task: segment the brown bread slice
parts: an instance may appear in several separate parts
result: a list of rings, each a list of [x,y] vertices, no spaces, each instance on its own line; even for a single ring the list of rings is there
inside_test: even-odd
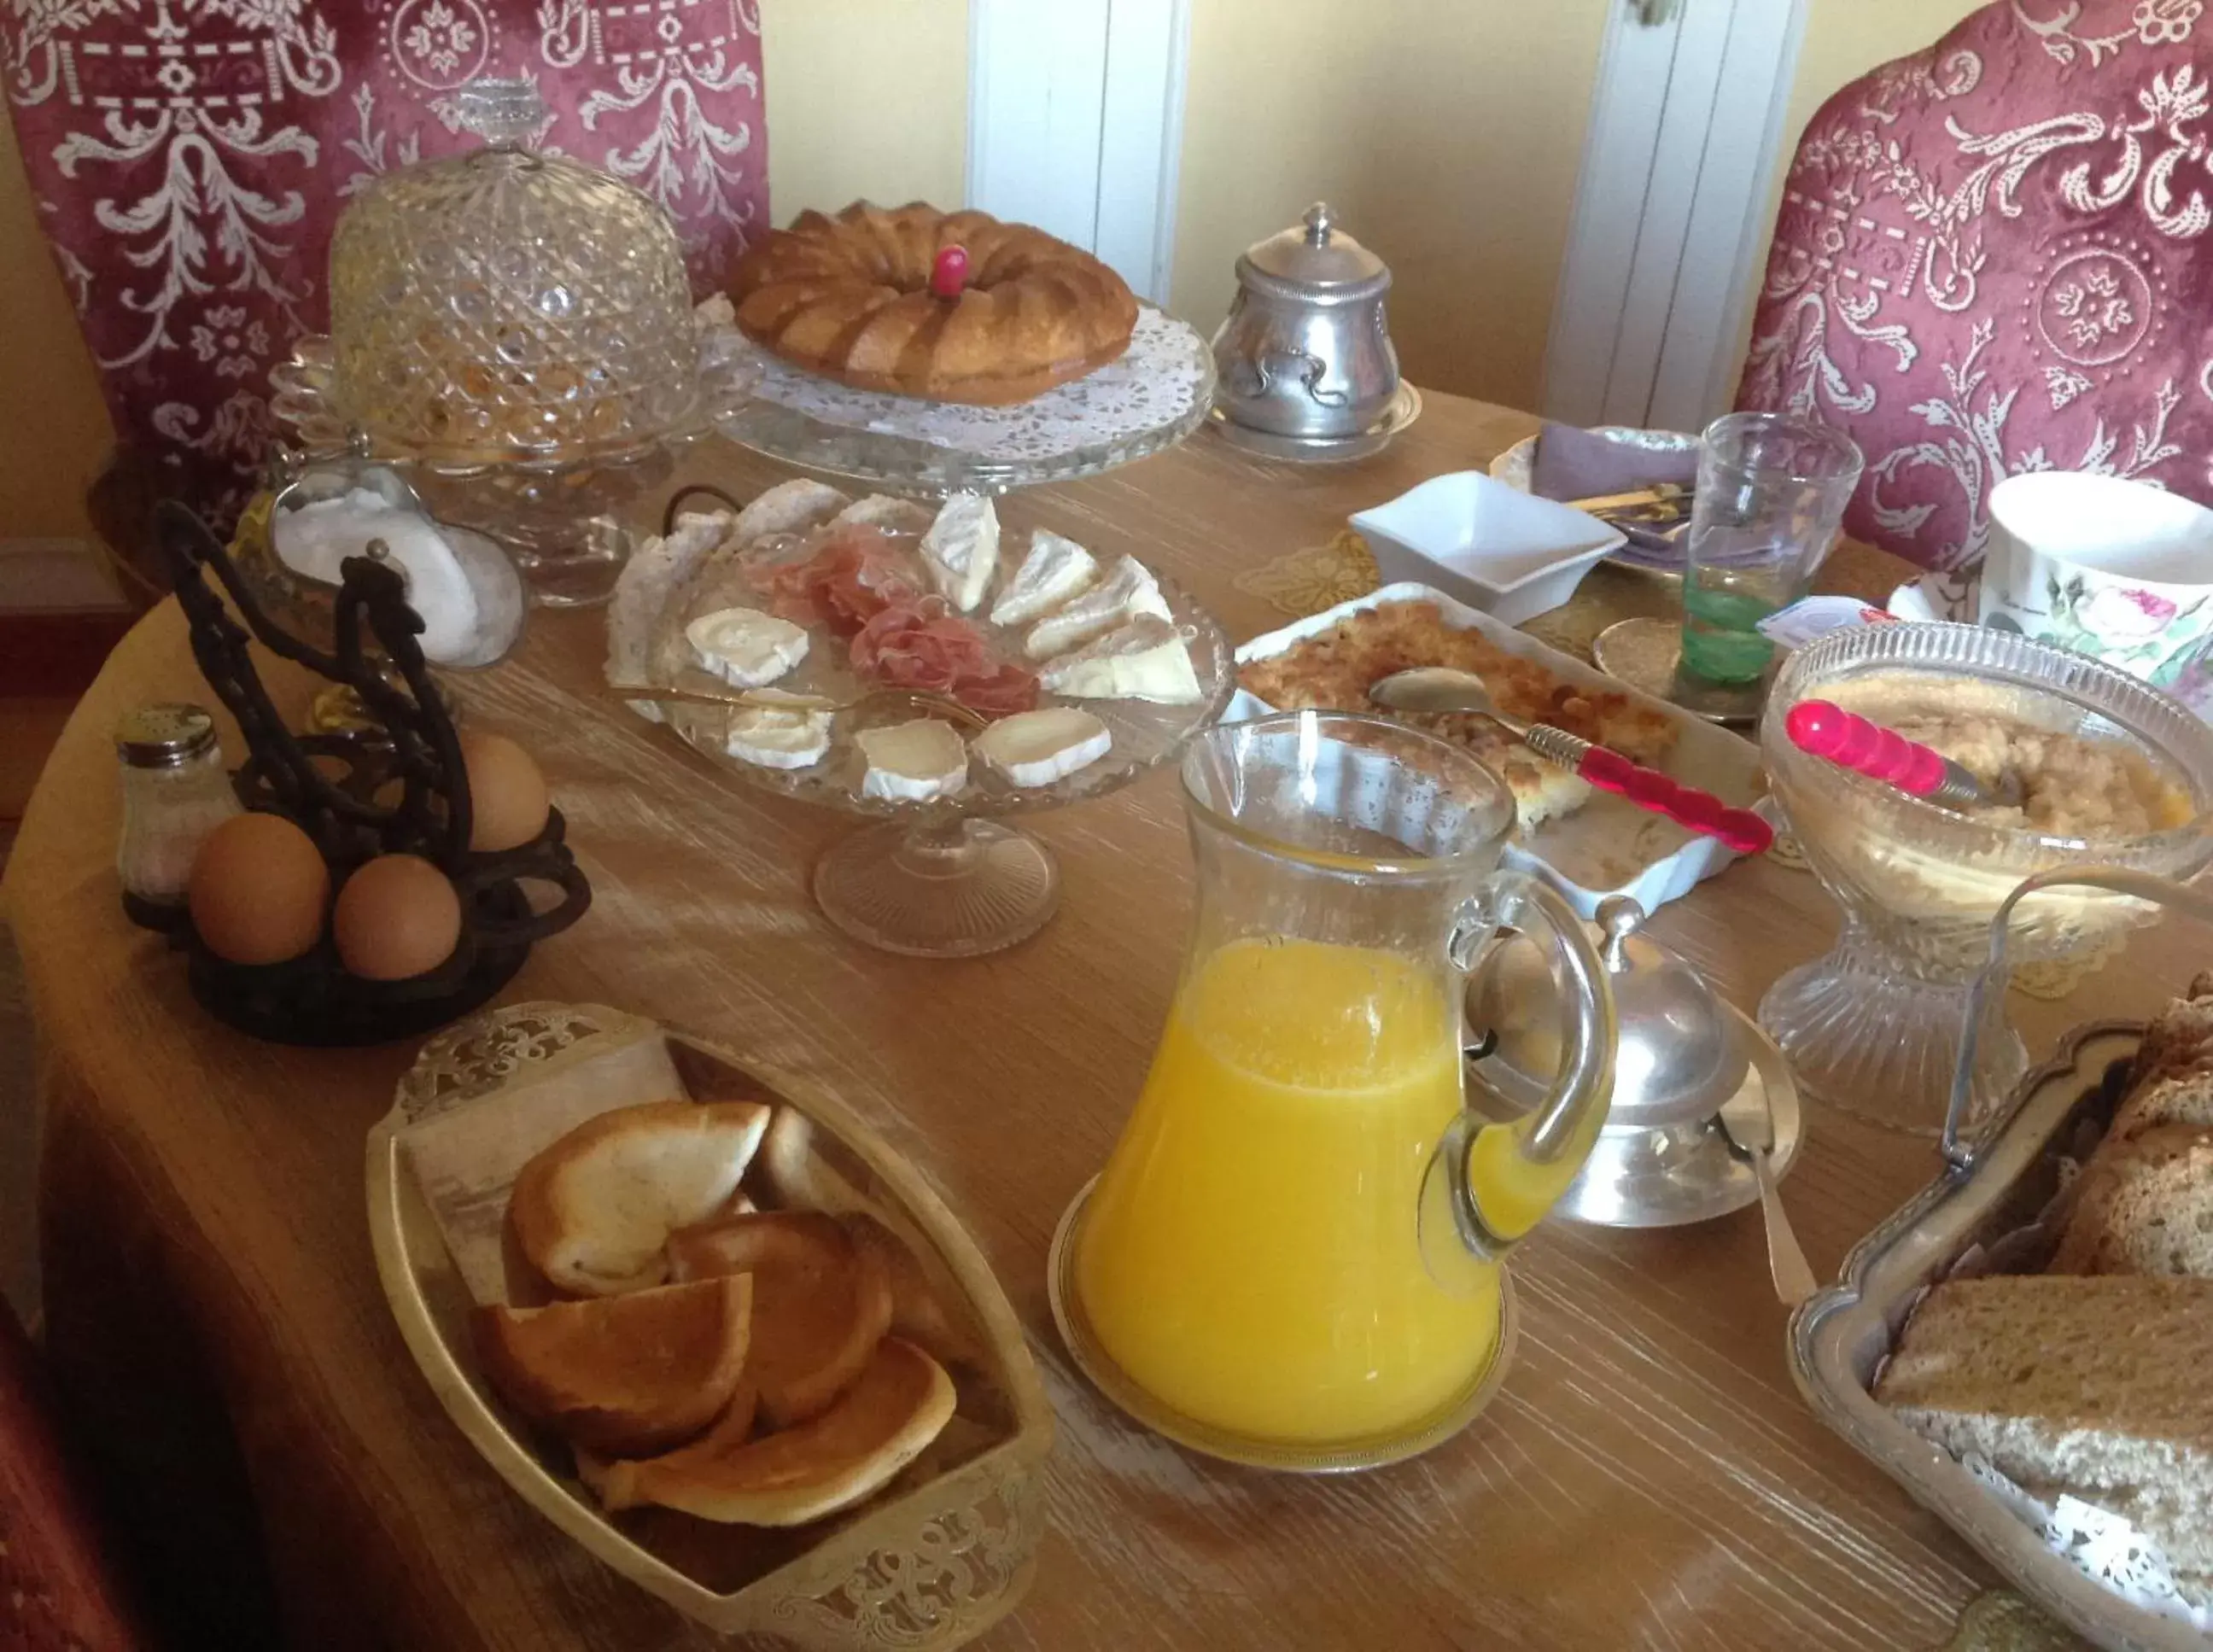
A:
[[[1954,1455],[1978,1454],[2017,1483],[2047,1491],[2057,1489],[2127,1515],[2163,1549],[2172,1564],[2200,1572],[2213,1570],[2213,1280],[2033,1275],[1962,1279],[1935,1286],[1916,1310],[1874,1391],[1904,1422]]]
[[[874,1494],[931,1443],[953,1414],[956,1397],[950,1378],[925,1352],[897,1338],[886,1338],[861,1375],[829,1410],[807,1423],[746,1442],[732,1442],[722,1430],[691,1447],[657,1459],[608,1465],[599,1490],[607,1508],[618,1510],[647,1502],[721,1522],[789,1527],[823,1517]]]
[[[2207,972],[2192,979],[2186,996],[2173,1000],[2148,1026],[2132,1067],[2131,1088],[2142,1088],[2161,1078],[2213,1070],[2213,972]]]
[[[2119,1108],[2103,1144],[2108,1149],[2160,1125],[2186,1125],[2213,1131],[2213,1070],[2168,1074],[2157,1076],[2133,1089]]]
[[[2131,1274],[2213,1277],[2213,1132],[2186,1125],[2156,1125],[2125,1141],[2104,1143],[2092,1157],[2076,1192],[2068,1222],[2049,1270],[2053,1274]]]
[[[472,1322],[479,1358],[488,1381],[519,1411],[589,1451],[609,1455],[643,1456],[668,1449],[698,1436],[729,1410],[747,1362],[753,1290],[750,1278],[741,1276],[651,1289],[624,1295],[518,1309],[502,1305],[479,1308]]]

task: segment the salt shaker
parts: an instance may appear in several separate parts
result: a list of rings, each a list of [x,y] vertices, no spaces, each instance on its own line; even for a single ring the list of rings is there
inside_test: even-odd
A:
[[[120,719],[115,735],[122,781],[123,810],[117,861],[125,912],[135,923],[156,930],[172,929],[183,920],[190,869],[202,842],[219,824],[242,811],[226,771],[212,719],[206,710],[190,704],[155,704],[137,708]]]

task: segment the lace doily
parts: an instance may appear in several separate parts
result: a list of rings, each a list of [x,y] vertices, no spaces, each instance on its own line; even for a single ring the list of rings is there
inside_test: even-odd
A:
[[[2040,1536],[2051,1551],[2073,1563],[2087,1576],[2141,1610],[2185,1623],[2202,1632],[2213,1629],[2213,1612],[2204,1596],[2183,1592],[2160,1548],[2121,1515],[2063,1492],[2050,1505],[2016,1484],[1982,1457],[1971,1454],[1959,1460],[1966,1470]]]
[[[772,451],[801,436],[760,415],[762,404],[857,438],[857,465],[868,463],[867,437],[921,445],[989,466],[1004,466],[1048,479],[1070,465],[1094,469],[1096,454],[1116,463],[1181,439],[1204,419],[1216,388],[1211,353],[1196,330],[1149,306],[1142,306],[1129,349],[1122,357],[1083,377],[1022,402],[1000,407],[930,401],[853,388],[800,369],[747,343],[743,357],[761,372],[753,408],[724,425],[735,438]],[[896,469],[902,463],[895,446],[885,463]]]

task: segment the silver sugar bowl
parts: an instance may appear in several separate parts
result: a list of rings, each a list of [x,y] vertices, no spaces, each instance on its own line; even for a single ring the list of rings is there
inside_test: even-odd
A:
[[[1572,1219],[1623,1228],[1665,1227],[1712,1219],[1759,1201],[1759,1185],[1750,1158],[1723,1122],[1749,1105],[1771,1117],[1778,1177],[1795,1156],[1801,1137],[1798,1097],[1781,1054],[1750,1020],[1728,1004],[1681,958],[1637,930],[1646,914],[1635,900],[1616,895],[1599,903],[1595,934],[1617,1008],[1619,1031],[1613,1101],[1600,1140],[1555,1212]],[[1563,1054],[1558,994],[1543,954],[1533,943],[1516,936],[1473,978],[1467,1003],[1468,1025],[1492,1036],[1469,1068],[1472,1104],[1508,1117],[1536,1105],[1549,1086]]]
[[[1271,436],[1311,442],[1359,438],[1390,413],[1400,387],[1399,368],[1386,320],[1384,299],[1393,279],[1382,260],[1337,227],[1327,205],[1317,202],[1301,224],[1253,245],[1236,262],[1239,293],[1211,344],[1219,378],[1216,410],[1233,424]]]

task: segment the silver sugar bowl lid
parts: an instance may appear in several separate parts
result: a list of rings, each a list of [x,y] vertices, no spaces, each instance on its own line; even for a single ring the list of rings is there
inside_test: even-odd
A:
[[[1746,1079],[1749,1059],[1732,1015],[1700,974],[1676,954],[1637,930],[1646,914],[1633,899],[1616,895],[1600,903],[1596,914],[1601,958],[1614,996],[1619,1031],[1608,1129],[1657,1130],[1711,1119]],[[1475,1070],[1509,1103],[1533,1106],[1541,1098],[1560,1066],[1562,1017],[1551,972],[1536,945],[1516,937],[1473,982],[1467,1003],[1470,1027],[1493,1033],[1497,1044]]]
[[[1236,271],[1241,287],[1278,299],[1333,305],[1380,299],[1391,285],[1391,271],[1378,256],[1339,228],[1327,204],[1318,202],[1309,208],[1302,223],[1253,244],[1237,261]]]

